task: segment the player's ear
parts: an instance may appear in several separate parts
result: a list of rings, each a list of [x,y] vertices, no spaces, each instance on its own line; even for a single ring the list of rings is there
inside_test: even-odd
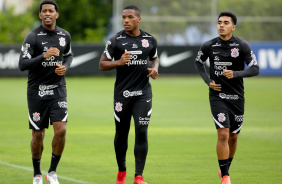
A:
[[[233,25],[232,30],[233,32],[236,28],[236,25]]]
[[[141,19],[141,17],[138,18],[138,23],[140,23]]]
[[[57,12],[56,15],[56,19],[59,18],[59,12]]]
[[[39,14],[39,18],[42,19],[42,16],[40,11]]]

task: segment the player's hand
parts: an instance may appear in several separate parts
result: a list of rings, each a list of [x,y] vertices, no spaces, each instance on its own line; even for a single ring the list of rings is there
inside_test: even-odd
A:
[[[223,70],[223,74],[227,79],[231,79],[235,76],[233,76],[233,71],[231,70]]]
[[[217,91],[221,91],[221,84],[216,84],[215,81],[213,81],[209,83],[209,87],[214,90]]]
[[[157,70],[153,68],[149,68],[147,69],[150,73],[146,76],[149,77],[153,77],[151,78],[156,79],[159,75]]]
[[[65,75],[66,71],[66,67],[63,65],[56,64],[57,69],[56,67],[55,72],[55,73],[60,76],[61,76]]]
[[[54,47],[50,47],[47,51],[47,52],[44,53],[44,58],[48,58],[52,56],[59,56],[60,52],[60,50]]]
[[[126,48],[125,51],[123,55],[121,56],[120,61],[120,65],[122,66],[129,62],[130,62],[131,57],[132,53],[128,52],[127,52]]]

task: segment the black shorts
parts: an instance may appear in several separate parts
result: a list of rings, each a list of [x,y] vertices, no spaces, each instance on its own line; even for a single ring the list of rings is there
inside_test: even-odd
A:
[[[114,114],[116,125],[129,126],[130,126],[131,117],[133,116],[135,122],[135,126],[148,126],[149,124],[150,119],[152,110],[152,99],[151,97],[145,98],[140,98],[136,97],[138,98],[127,99],[121,100],[123,99],[115,99],[114,102]]]
[[[52,126],[52,123],[58,121],[62,121],[67,122],[68,113],[68,109],[66,97],[62,97],[62,98],[46,100],[36,99],[32,99],[28,98],[29,119],[29,128],[39,130],[39,129],[48,128],[49,126],[49,120],[50,118],[50,123]]]
[[[241,98],[233,95],[227,96],[226,95],[221,93],[221,95],[217,96],[210,95],[209,99],[210,101],[210,105],[213,118],[216,128],[229,128],[230,132],[238,134],[241,130],[244,116],[244,98]]]

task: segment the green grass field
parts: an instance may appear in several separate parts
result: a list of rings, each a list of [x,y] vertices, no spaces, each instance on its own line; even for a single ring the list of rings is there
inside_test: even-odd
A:
[[[217,177],[218,165],[215,147],[217,138],[209,107],[208,96],[208,88],[199,77],[164,77],[160,76],[157,80],[151,81],[153,88],[153,110],[149,130],[149,152],[143,178],[150,184],[219,184],[221,180]],[[114,77],[67,77],[69,115],[68,122],[66,147],[57,171],[61,184],[89,183],[96,184],[113,184],[116,178],[117,170],[113,144],[115,130],[113,112],[113,97]],[[282,183],[282,77],[256,77],[245,79],[245,92],[246,100],[244,124],[239,139],[237,153],[230,168],[230,172],[232,184],[265,184]],[[0,184],[23,184],[32,183],[33,174],[30,150],[31,130],[28,129],[28,123],[26,93],[27,78],[0,78],[1,93],[0,104]],[[134,169],[134,158],[133,154],[134,140],[134,124],[132,123],[130,134],[127,158],[127,166],[128,172],[127,183],[133,183]],[[53,132],[52,126],[46,131],[45,144],[41,166],[42,171],[46,172],[49,168],[51,156],[51,143]]]

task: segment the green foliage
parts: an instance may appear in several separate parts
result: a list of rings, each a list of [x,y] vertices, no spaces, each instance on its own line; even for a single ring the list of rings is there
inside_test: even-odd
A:
[[[0,12],[0,33],[1,31],[0,38],[0,43],[22,43],[27,33],[31,30],[31,26],[29,26],[33,23],[34,19],[34,18],[30,16],[29,12],[26,13],[22,15],[15,15],[12,7],[9,10]]]
[[[109,20],[112,14],[112,0],[97,0],[93,1],[85,0],[56,0],[59,7],[59,17],[57,20],[57,25],[70,32],[72,37],[72,41],[80,41],[99,42],[103,42],[104,38],[107,33],[107,25],[109,24]],[[38,14],[41,1],[33,3],[33,10],[34,14]]]

